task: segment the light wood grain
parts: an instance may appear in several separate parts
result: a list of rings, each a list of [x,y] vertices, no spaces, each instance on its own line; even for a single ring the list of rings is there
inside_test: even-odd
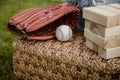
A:
[[[105,49],[99,46],[93,42],[86,38],[86,46],[92,50],[96,51],[97,53],[98,51],[98,55],[105,59],[115,58],[116,57],[120,57],[120,47],[111,48],[107,49]]]
[[[88,39],[86,37],[86,46],[92,50],[96,51],[97,52],[98,52],[98,48],[99,46]]]
[[[120,36],[120,26],[114,26],[116,27],[106,28],[105,29],[105,37],[109,37]]]
[[[89,29],[85,28],[84,35],[85,37],[99,46],[106,49],[118,47],[120,47],[120,36],[116,36],[112,37],[104,38],[90,31]]]
[[[94,33],[99,35],[103,37],[107,37],[105,33],[106,28],[104,27],[106,26],[103,26],[88,20],[85,20],[85,28],[87,28],[93,32]]]
[[[107,5],[109,6],[120,9],[120,4],[111,4]]]
[[[105,47],[105,42],[104,38],[100,36],[95,34],[88,29],[86,27],[84,30],[84,36],[96,44],[102,47]]]
[[[119,24],[119,20],[118,15],[104,10],[96,8],[97,7],[87,7],[89,8],[84,8],[83,11],[83,17],[88,20],[89,20],[98,24],[105,25],[103,26],[110,27],[117,26]]]
[[[105,26],[100,25],[96,23],[92,22],[88,20],[85,20],[85,28],[86,28],[90,29],[93,33],[97,34],[104,38],[118,36],[120,36],[120,26],[116,26],[107,28],[105,28]]]
[[[108,49],[104,49],[100,47],[99,46],[98,52],[98,56],[99,54],[102,58],[107,59],[118,57],[120,57],[120,47],[112,48]]]
[[[106,5],[101,5],[103,6],[97,6],[97,8],[107,11],[113,13],[117,14],[119,18],[119,26],[120,24],[120,9]]]

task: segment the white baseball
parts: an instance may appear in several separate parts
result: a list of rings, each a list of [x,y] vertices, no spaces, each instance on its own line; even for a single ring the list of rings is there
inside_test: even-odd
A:
[[[72,30],[69,26],[65,25],[63,25],[59,26],[56,30],[56,38],[60,41],[68,41],[71,37],[72,39]]]

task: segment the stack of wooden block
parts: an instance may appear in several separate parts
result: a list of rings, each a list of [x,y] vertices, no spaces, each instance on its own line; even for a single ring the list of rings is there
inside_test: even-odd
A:
[[[85,19],[85,31],[84,35],[86,38],[86,46],[91,49],[97,51],[100,56],[106,59],[118,57],[120,57],[120,4],[111,4],[107,5],[104,5],[93,7],[84,8],[83,12],[83,16]]]

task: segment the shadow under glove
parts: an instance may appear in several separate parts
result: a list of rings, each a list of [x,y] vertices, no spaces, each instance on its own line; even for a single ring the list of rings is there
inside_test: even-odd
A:
[[[81,10],[78,14],[77,21],[76,28],[83,32],[84,32],[85,22],[84,18],[82,16],[84,6],[85,7],[93,6],[92,5],[92,0],[67,0],[66,4],[67,2],[67,4],[71,4],[75,6],[79,7],[80,11]]]

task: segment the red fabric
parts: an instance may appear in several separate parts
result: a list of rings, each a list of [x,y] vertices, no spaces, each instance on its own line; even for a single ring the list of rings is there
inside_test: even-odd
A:
[[[67,5],[59,4],[60,5],[52,6],[45,7],[39,8],[34,8],[23,11],[17,14],[10,19],[8,23],[8,29],[13,33],[25,38],[32,40],[46,40],[51,39],[55,37],[55,31],[57,27],[64,24],[64,25],[68,25],[69,26],[73,29],[75,26],[76,22],[77,12],[79,12],[79,9],[76,7],[71,5]]]

